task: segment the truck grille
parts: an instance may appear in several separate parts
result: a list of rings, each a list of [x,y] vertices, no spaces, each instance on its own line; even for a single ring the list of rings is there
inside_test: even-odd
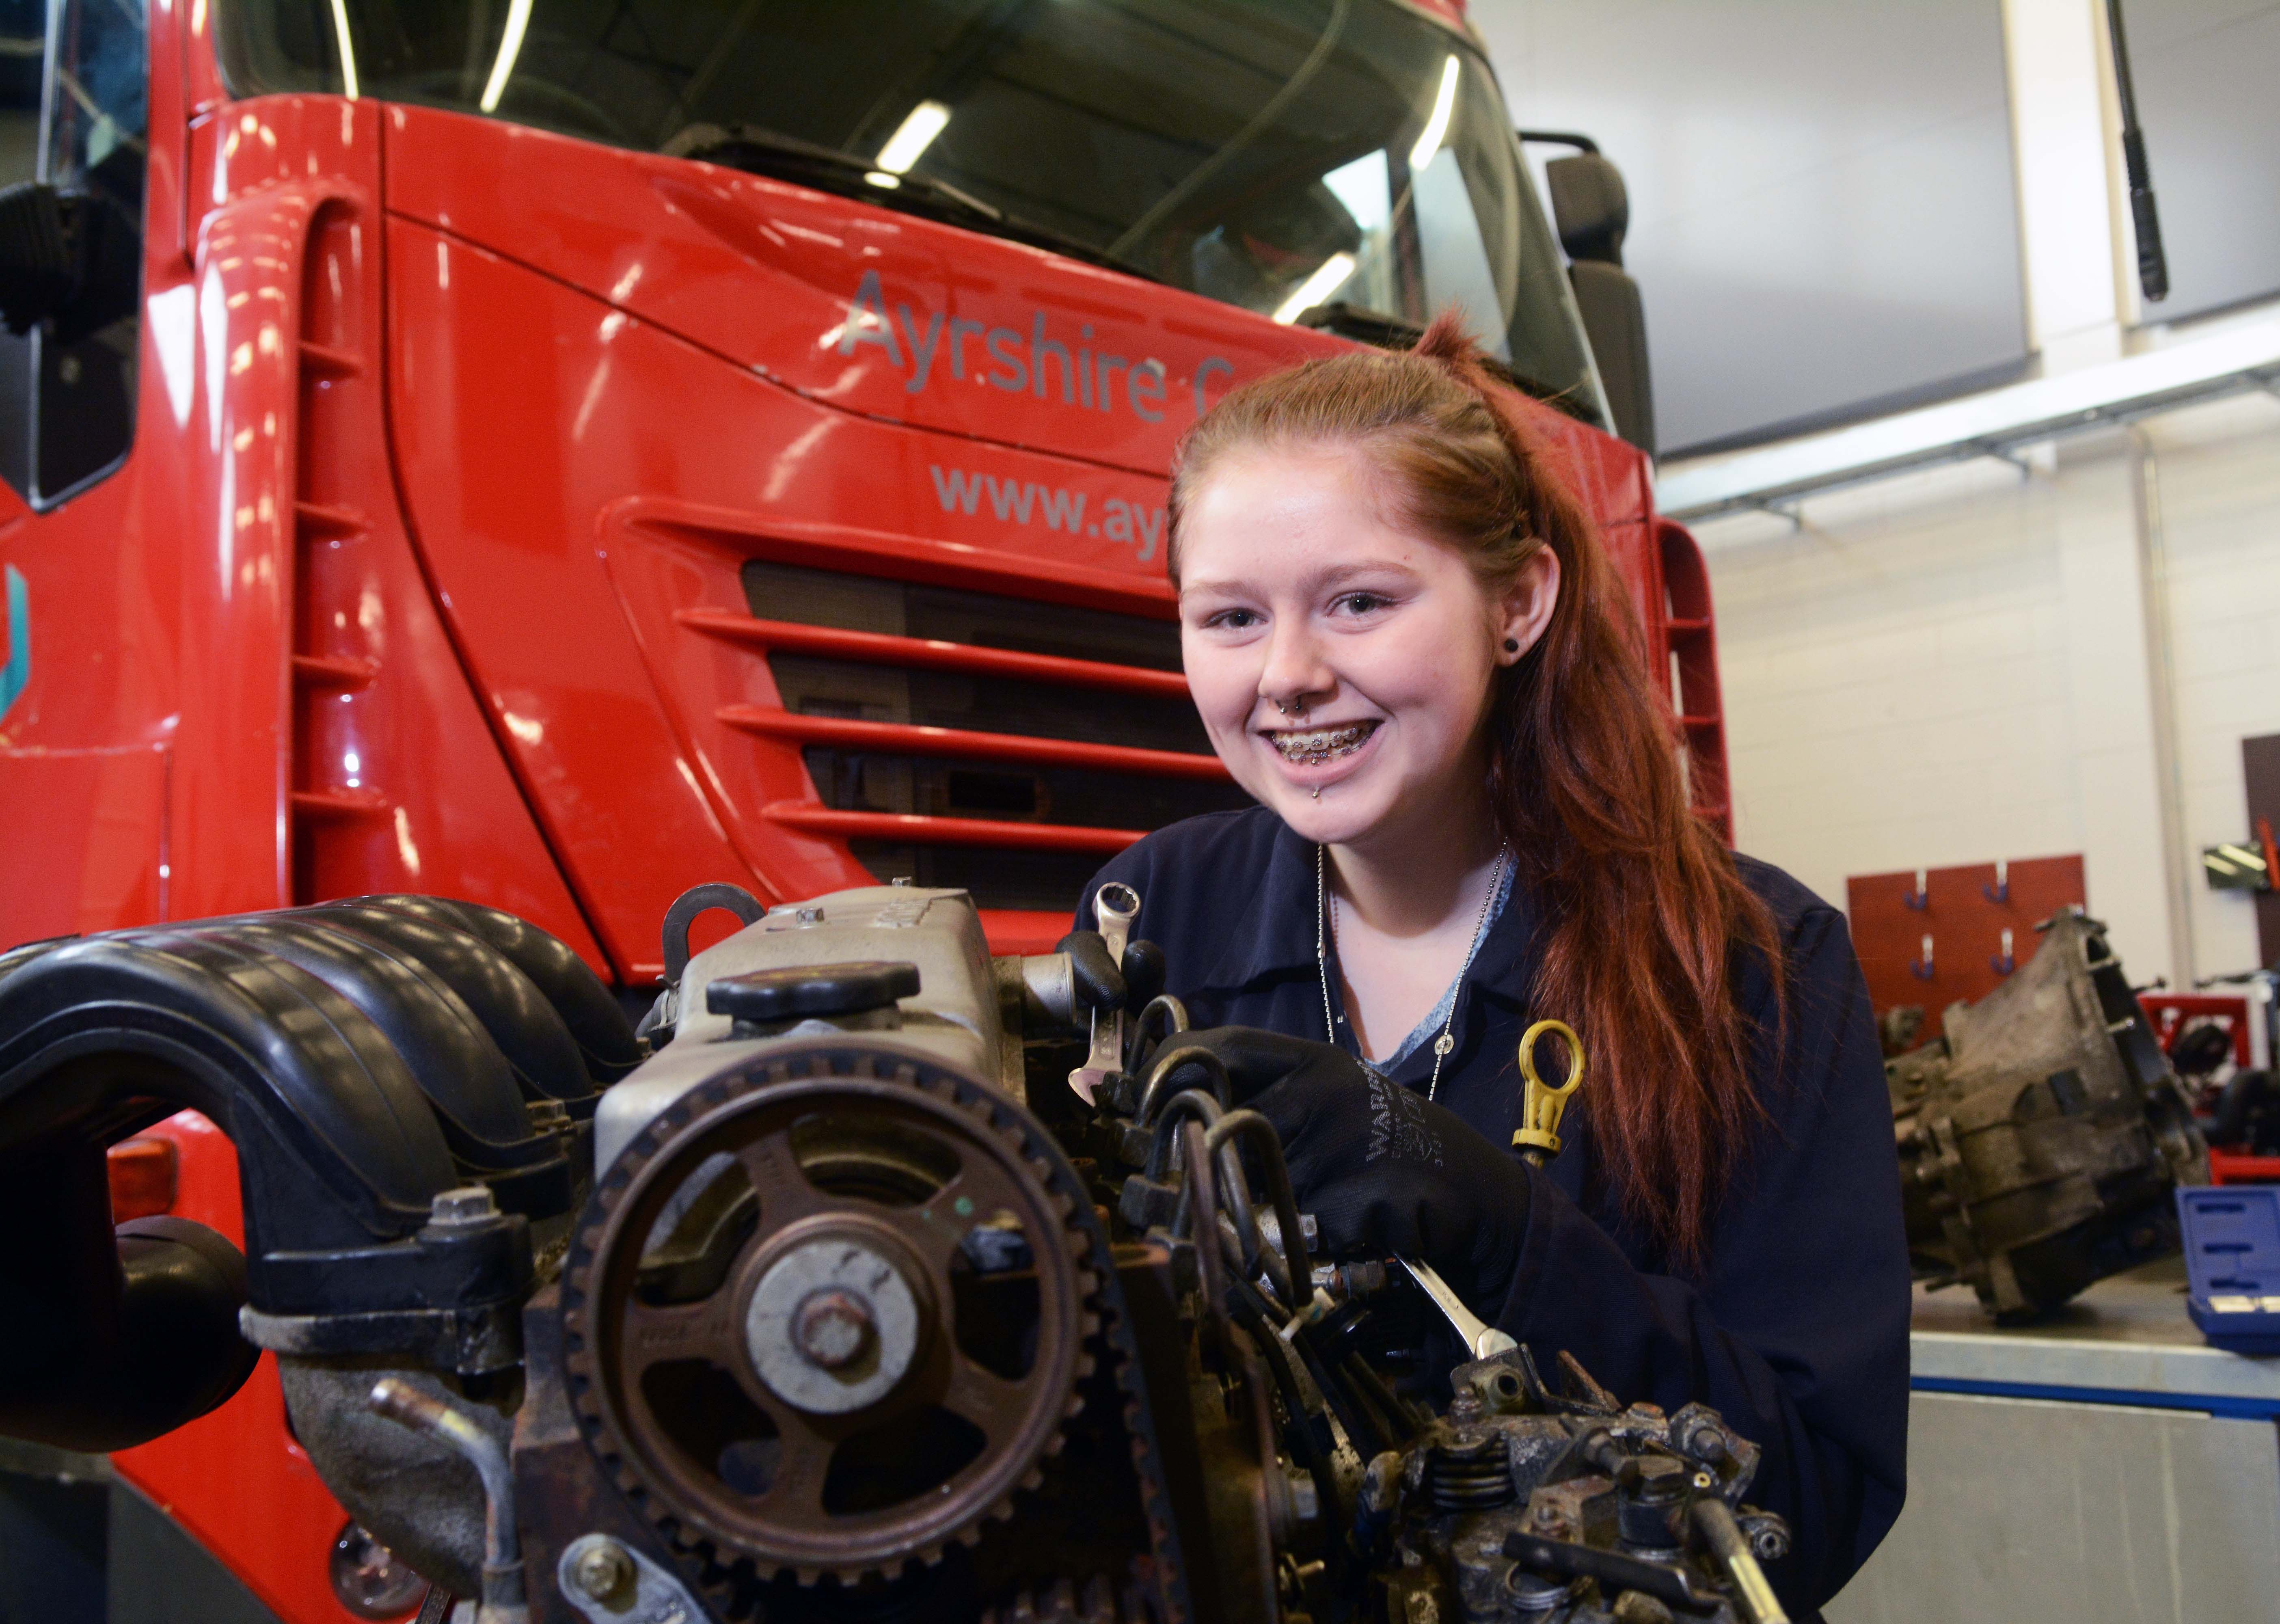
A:
[[[681,612],[685,627],[762,649],[782,704],[727,706],[718,720],[740,732],[797,745],[817,792],[815,802],[771,802],[762,815],[787,828],[838,837],[873,876],[967,887],[984,908],[1067,911],[1098,864],[1143,833],[1187,816],[1248,804],[1212,752],[1180,674],[1177,627],[1141,617],[971,590],[751,559],[740,570],[751,619],[702,610]]]

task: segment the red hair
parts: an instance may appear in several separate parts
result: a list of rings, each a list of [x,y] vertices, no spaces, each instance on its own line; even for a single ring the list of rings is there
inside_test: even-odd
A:
[[[1285,444],[1350,443],[1367,458],[1390,514],[1458,551],[1495,597],[1540,547],[1552,549],[1561,579],[1549,626],[1533,648],[1495,677],[1488,722],[1490,804],[1546,921],[1532,997],[1537,1013],[1565,1019],[1582,1035],[1591,1065],[1578,1100],[1621,1209],[1684,1267],[1703,1261],[1709,1211],[1737,1166],[1749,1127],[1766,1113],[1750,1079],[1755,1026],[1736,1002],[1738,956],[1754,955],[1772,978],[1778,1010],[1783,984],[1781,948],[1769,910],[1739,877],[1730,853],[1688,804],[1675,720],[1647,672],[1629,594],[1588,514],[1556,476],[1509,392],[1491,379],[1454,313],[1444,313],[1409,353],[1359,352],[1308,363],[1235,389],[1187,434],[1175,462],[1169,503],[1170,569],[1176,581],[1182,519],[1213,468],[1231,451]]]

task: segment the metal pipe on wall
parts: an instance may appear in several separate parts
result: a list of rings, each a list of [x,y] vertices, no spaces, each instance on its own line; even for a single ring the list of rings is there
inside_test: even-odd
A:
[[[2191,913],[2192,878],[2198,866],[2188,862],[2178,732],[2173,622],[2170,611],[2159,450],[2142,423],[2128,425],[2142,613],[2144,617],[2164,889],[2171,943],[2171,974],[2176,986],[2191,989],[2198,974]]]

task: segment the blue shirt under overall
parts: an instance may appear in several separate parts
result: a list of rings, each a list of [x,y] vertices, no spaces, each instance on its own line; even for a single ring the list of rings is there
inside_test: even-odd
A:
[[[1898,1517],[1905,1489],[1910,1284],[1888,1095],[1869,1002],[1843,917],[1779,869],[1737,857],[1742,878],[1770,907],[1787,958],[1789,1018],[1779,1041],[1761,1040],[1754,1070],[1768,1114],[1711,1218],[1706,1265],[1698,1274],[1680,1274],[1652,1239],[1626,1222],[1593,1166],[1590,1072],[1561,1123],[1562,1151],[1535,1180],[1521,1259],[1505,1302],[1471,1305],[1529,1346],[1547,1370],[1564,1349],[1624,1402],[1706,1403],[1764,1451],[1749,1500],[1790,1520],[1795,1548],[1768,1574],[1793,1615],[1804,1620],[1846,1582]],[[1317,965],[1315,850],[1264,807],[1189,819],[1147,837],[1107,863],[1082,897],[1078,924],[1092,927],[1091,900],[1101,882],[1123,881],[1144,899],[1134,933],[1165,950],[1168,989],[1185,1002],[1194,1028],[1241,1024],[1319,1040],[1327,1035]],[[1525,885],[1513,886],[1454,995],[1453,1047],[1443,1066],[1437,1099],[1496,1144],[1510,1145],[1523,1095],[1515,1051],[1529,1008],[1540,918]],[[1424,1042],[1408,1043],[1382,1068],[1398,1083],[1425,1090],[1443,1011]],[[1760,968],[1743,963],[1738,999],[1763,1032],[1774,1028],[1771,987]],[[1351,1051],[1333,961],[1333,1037]]]

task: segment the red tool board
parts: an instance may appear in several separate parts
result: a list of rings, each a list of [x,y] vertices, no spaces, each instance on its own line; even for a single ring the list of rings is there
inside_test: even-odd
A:
[[[1897,1005],[1917,1004],[1926,1011],[1919,1043],[1940,1035],[1942,1011],[1957,1000],[1976,1001],[1995,989],[2016,966],[2030,960],[2040,939],[2034,927],[2068,904],[2085,904],[2083,858],[2074,854],[1847,878],[1847,897],[1852,935],[1878,1017]],[[2004,932],[2012,933],[2007,969]]]

